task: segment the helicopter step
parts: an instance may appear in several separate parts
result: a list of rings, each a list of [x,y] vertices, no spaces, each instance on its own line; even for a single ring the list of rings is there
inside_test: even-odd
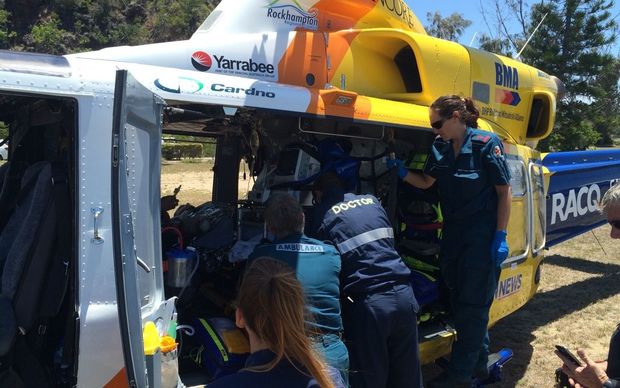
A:
[[[502,370],[505,363],[512,359],[513,355],[513,351],[508,348],[502,348],[499,352],[490,354],[487,365],[488,373],[488,377],[481,379],[476,378],[472,379],[471,388],[479,388],[502,381]],[[447,366],[449,361],[445,358],[441,358],[436,361],[436,364],[445,369]]]

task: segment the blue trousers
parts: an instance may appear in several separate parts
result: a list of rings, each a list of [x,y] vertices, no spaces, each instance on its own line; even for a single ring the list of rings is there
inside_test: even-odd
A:
[[[349,354],[347,348],[338,335],[332,334],[325,334],[318,338],[313,339],[313,345],[316,351],[324,357],[326,363],[333,368],[339,373],[345,387],[348,387],[349,359]]]
[[[351,296],[353,302],[347,299],[343,303],[343,322],[351,363],[349,377],[352,388],[413,388],[422,387],[422,381],[418,345],[418,338],[416,314],[419,308],[410,285],[398,285],[381,292],[360,296]]]
[[[501,269],[495,265],[491,257],[490,249],[496,223],[492,216],[473,223],[458,225],[445,224],[441,246],[441,265],[442,275],[450,294],[450,301],[457,337],[452,349],[451,359],[448,368],[449,373],[459,380],[468,381],[476,369],[486,367],[489,353],[489,341],[488,330],[489,312],[497,286]]]

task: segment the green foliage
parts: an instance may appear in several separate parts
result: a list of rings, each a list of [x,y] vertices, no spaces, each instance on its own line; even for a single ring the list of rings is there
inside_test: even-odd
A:
[[[189,38],[210,13],[213,7],[209,5],[203,0],[156,0],[148,2],[147,8],[149,16],[148,20],[150,36],[153,41],[175,41]]]
[[[74,44],[74,36],[61,28],[59,17],[54,13],[52,13],[44,19],[40,21],[32,27],[31,32],[24,37],[24,42],[27,48],[37,52],[42,52],[52,54],[63,54],[67,52],[68,47]]]
[[[618,101],[618,73],[617,60],[607,52],[616,37],[616,24],[609,11],[613,4],[612,0],[551,0],[538,3],[531,9],[530,34],[543,16],[547,14],[545,21],[522,54],[523,61],[559,78],[566,86],[566,94],[558,103],[555,129],[550,138],[540,144],[542,150],[565,150],[584,149],[594,145],[599,141],[609,143],[619,120],[617,105]]]
[[[188,39],[207,17],[217,2],[200,0],[68,0],[47,1],[41,0],[0,0],[0,48],[33,51],[54,54],[62,54],[100,49],[106,47],[125,45],[137,45],[150,43]]]
[[[486,51],[510,57],[512,56],[512,46],[510,40],[506,38],[493,38],[486,34],[482,34],[479,40],[479,48]]]
[[[548,14],[544,23],[523,53],[523,60],[528,63],[560,78],[565,84],[568,93],[567,98],[572,99],[579,97],[595,97],[592,88],[592,82],[603,69],[606,64],[612,61],[613,57],[604,51],[614,42],[616,25],[609,11],[613,3],[609,0],[551,0],[534,6],[532,13],[532,30],[545,13]]]
[[[0,139],[4,139],[8,137],[8,128],[5,124],[5,123],[0,121]]]
[[[203,153],[203,149],[202,144],[192,143],[167,143],[162,146],[162,157],[167,160],[177,160],[185,158],[196,158],[201,157]]]
[[[592,121],[596,130],[601,136],[597,145],[602,146],[612,146],[615,138],[620,136],[620,91],[619,87],[620,79],[620,59],[616,58],[604,66],[603,71],[597,76],[593,85],[593,89],[596,99],[592,105],[593,116]]]
[[[562,151],[567,150],[583,150],[597,143],[601,137],[594,124],[588,117],[591,109],[589,105],[580,101],[576,101],[569,105],[564,103],[558,109],[556,120],[556,128],[548,138],[540,144],[540,148],[544,150]]]
[[[16,33],[11,30],[10,15],[8,11],[2,9],[0,12],[0,49],[8,49],[10,46],[10,42],[16,37]]]
[[[429,24],[425,26],[426,32],[430,35],[446,40],[457,41],[463,33],[465,29],[473,23],[469,20],[464,18],[462,14],[454,13],[447,17],[443,18],[440,13],[436,11],[433,13],[427,13],[427,20]]]

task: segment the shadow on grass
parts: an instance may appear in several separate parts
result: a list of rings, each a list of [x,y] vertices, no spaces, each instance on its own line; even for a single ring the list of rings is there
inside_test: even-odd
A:
[[[538,293],[521,309],[498,322],[490,331],[493,349],[510,348],[514,351],[515,357],[507,366],[501,386],[512,387],[524,376],[531,359],[533,350],[531,343],[534,339],[533,332],[537,329],[558,320],[567,315],[585,308],[593,303],[620,293],[620,265],[609,264],[590,261],[582,259],[554,255],[544,259],[544,263],[564,267],[568,269],[598,275],[599,276],[563,286],[553,290]],[[551,381],[554,376],[540,376],[541,381]],[[567,337],[579,333],[566,333]]]
[[[502,382],[492,387],[514,387],[519,380],[524,376],[532,357],[533,351],[531,344],[534,339],[533,332],[537,329],[556,321],[567,315],[585,308],[593,303],[620,293],[620,265],[609,264],[556,255],[544,258],[544,263],[599,276],[573,283],[545,292],[539,292],[521,309],[499,321],[490,331],[492,351],[497,351],[503,348],[513,349],[514,357],[505,367]],[[427,381],[439,372],[439,367],[432,365],[426,365],[423,369],[424,377]],[[540,376],[540,382],[549,382],[553,381],[554,376]],[[566,333],[567,337],[579,333]],[[545,383],[540,386],[552,386]]]

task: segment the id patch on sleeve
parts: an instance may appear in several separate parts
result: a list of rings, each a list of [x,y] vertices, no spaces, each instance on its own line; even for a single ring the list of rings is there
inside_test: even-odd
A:
[[[320,253],[324,252],[323,246],[319,245],[311,244],[287,243],[276,244],[276,251],[294,252],[309,253]]]
[[[500,147],[499,146],[495,146],[493,150],[493,153],[497,158],[504,159],[504,156]]]

